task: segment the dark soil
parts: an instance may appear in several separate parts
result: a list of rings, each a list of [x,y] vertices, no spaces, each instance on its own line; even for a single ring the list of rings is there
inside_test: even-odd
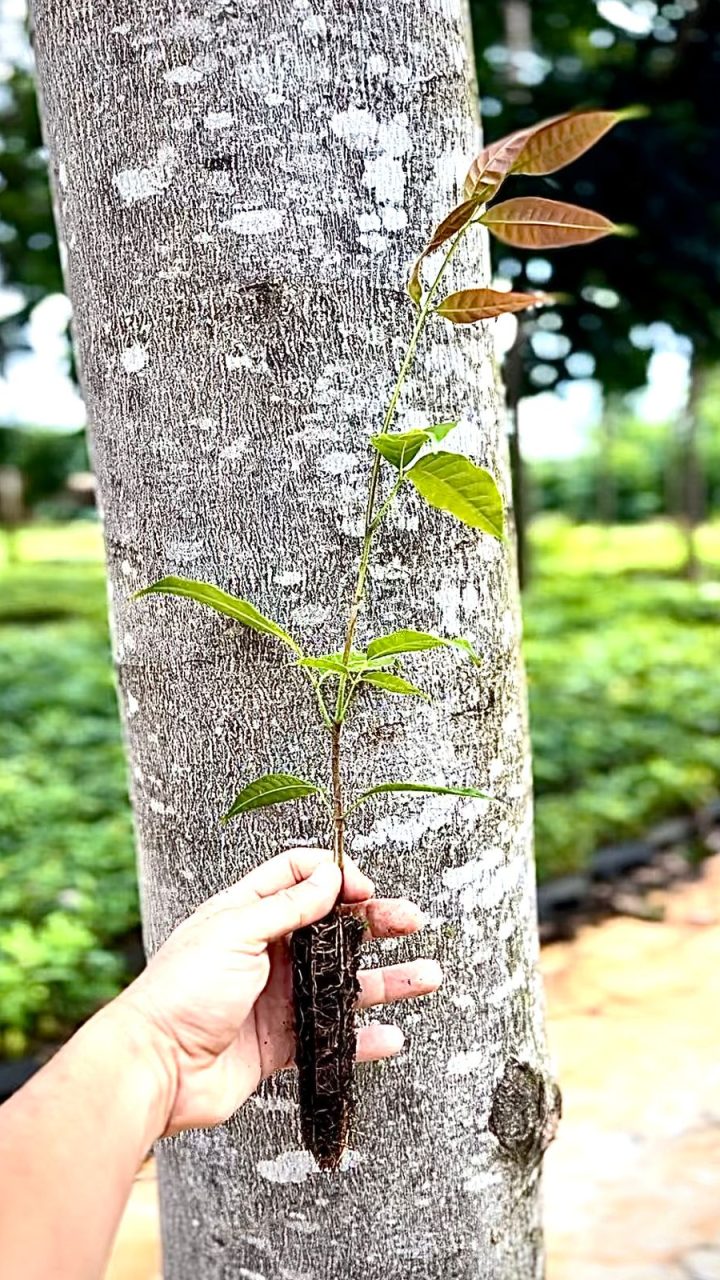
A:
[[[299,1076],[300,1120],[303,1143],[316,1159],[321,1169],[330,1170],[337,1168],[347,1144],[354,1113],[353,1076],[356,1051],[355,1011],[359,986],[357,979],[364,925],[357,917],[335,908],[326,918],[293,933],[291,944],[296,1041],[296,1060]]]

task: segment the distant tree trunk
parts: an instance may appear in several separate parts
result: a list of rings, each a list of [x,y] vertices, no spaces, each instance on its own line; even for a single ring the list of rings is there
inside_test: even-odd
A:
[[[195,905],[289,842],[327,839],[311,808],[257,814],[224,830],[217,819],[241,781],[279,765],[323,777],[329,766],[310,704],[274,646],[184,602],[129,603],[132,590],[166,572],[213,580],[293,627],[316,652],[337,647],[355,572],[369,461],[366,437],[379,423],[412,321],[403,289],[408,261],[458,192],[457,179],[479,140],[464,5],[460,0],[398,0],[390,7],[345,0],[185,0],[110,0],[91,6],[72,0],[36,0],[34,11],[40,85],[104,522],[118,681],[129,752],[147,946],[154,949]],[[402,774],[484,784],[500,801],[377,805],[354,836],[354,851],[385,893],[411,893],[431,914],[423,945],[448,968],[442,993],[421,1008],[398,1010],[410,1046],[397,1063],[361,1070],[356,1150],[344,1175],[315,1175],[298,1141],[293,1078],[276,1079],[226,1125],[158,1144],[165,1267],[167,1280],[436,1280],[529,1280],[542,1274],[535,1166],[556,1105],[545,1078],[545,1052],[537,980],[530,771],[515,572],[508,551],[407,498],[383,538],[362,628],[364,639],[403,622],[476,638],[485,658],[480,676],[459,662],[419,671],[436,697],[418,712],[399,700],[363,712],[348,733],[347,787]],[[403,405],[405,423],[462,412],[477,455],[508,485],[504,422],[486,327],[454,331],[437,324],[424,344]],[[487,272],[485,244],[469,278]]]
[[[530,495],[528,478],[523,456],[520,426],[520,409],[523,369],[523,350],[526,339],[520,322],[515,340],[506,355],[503,370],[505,378],[509,436],[509,451],[517,557],[517,570],[520,589],[524,590],[528,584],[531,570],[528,528],[530,509]]]
[[[615,433],[615,424],[612,414],[606,410],[603,414],[600,430],[600,450],[598,460],[596,506],[598,523],[608,526],[616,523],[618,512],[617,487],[612,455]]]
[[[705,384],[705,372],[696,360],[692,362],[687,406],[681,422],[680,521],[685,540],[685,556],[682,573],[687,579],[694,581],[700,576],[701,569],[697,548],[697,528],[703,519],[705,510],[705,486],[698,444],[700,404]]]

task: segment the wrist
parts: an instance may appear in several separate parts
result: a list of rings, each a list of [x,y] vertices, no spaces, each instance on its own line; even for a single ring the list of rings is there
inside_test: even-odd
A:
[[[124,1077],[142,1111],[147,1150],[165,1131],[172,1112],[177,1091],[178,1075],[176,1057],[168,1040],[147,1014],[124,996],[120,995],[96,1014],[82,1030],[96,1038],[100,1052],[120,1059]]]

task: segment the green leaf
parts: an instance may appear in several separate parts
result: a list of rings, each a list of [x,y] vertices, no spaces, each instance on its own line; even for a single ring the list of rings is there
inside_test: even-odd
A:
[[[406,467],[416,456],[422,448],[434,442],[441,442],[457,425],[457,421],[437,424],[423,429],[414,429],[404,433],[382,434],[371,437],[371,444],[386,460],[399,469]]]
[[[385,692],[401,695],[419,697],[426,701],[431,701],[430,697],[421,689],[400,676],[386,672],[379,671],[361,675],[362,683],[366,683]]]
[[[420,272],[422,256],[414,263],[406,286],[409,297],[415,306],[419,307],[422,301],[422,296],[423,290]]]
[[[275,637],[287,645],[296,653],[302,652],[295,640],[278,624],[264,616],[249,602],[229,594],[214,586],[203,582],[172,576],[167,576],[133,594],[135,600],[151,594],[165,594],[192,599],[212,609],[241,623],[254,631]]]
[[[327,796],[325,789],[291,774],[268,774],[258,778],[249,784],[237,795],[230,808],[222,817],[223,823],[236,816],[258,808],[285,803],[315,794]]]
[[[304,657],[298,660],[297,666],[307,668],[325,673],[331,673],[341,675],[347,675],[351,669],[349,665],[344,664],[341,657],[334,655],[324,655],[316,657]]]
[[[432,506],[450,513],[467,525],[481,530],[502,541],[504,534],[504,521],[502,499],[492,476],[462,455],[442,451],[421,457],[408,473],[408,477],[422,497]]]
[[[361,793],[353,803],[352,808],[356,807],[361,803],[370,798],[381,794],[401,792],[418,792],[438,794],[453,795],[465,797],[491,800],[495,798],[474,787],[465,787],[447,786],[425,783],[395,781],[376,785]]]
[[[444,638],[428,633],[405,629],[374,639],[368,646],[368,659],[381,658],[385,656],[433,649],[441,647],[457,647],[468,653],[475,664],[480,665],[481,660],[469,642],[462,638]]]

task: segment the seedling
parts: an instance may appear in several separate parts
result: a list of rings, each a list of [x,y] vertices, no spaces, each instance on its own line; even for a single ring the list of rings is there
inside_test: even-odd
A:
[[[404,667],[414,653],[452,648],[476,666],[481,659],[467,638],[441,636],[405,627],[356,647],[356,634],[366,591],[374,542],[399,493],[409,485],[425,502],[489,537],[504,541],[504,511],[494,477],[467,457],[442,446],[458,423],[450,421],[400,432],[392,430],[402,389],[427,325],[439,321],[461,326],[558,301],[553,294],[505,292],[477,285],[440,297],[440,287],[451,262],[473,228],[484,227],[505,243],[523,249],[547,249],[587,243],[604,236],[627,231],[596,212],[534,195],[496,202],[502,185],[514,174],[546,175],[557,171],[588,150],[618,122],[641,113],[632,109],[625,111],[585,111],[566,114],[515,133],[484,148],[474,160],[466,178],[463,201],[436,228],[411,269],[407,289],[417,316],[380,431],[369,438],[372,459],[358,572],[341,646],[333,653],[310,654],[285,627],[261,614],[251,603],[206,583],[168,575],[137,593],[137,598],[156,593],[190,598],[285,646],[314,698],[321,728],[329,739],[329,776],[325,783],[286,773],[268,773],[244,785],[222,818],[223,822],[262,807],[313,797],[325,808],[336,863],[343,865],[347,822],[363,804],[399,791],[488,798],[477,786],[402,779],[370,786],[348,801],[343,793],[342,729],[360,696],[428,697],[407,675]],[[362,926],[355,916],[337,907],[323,920],[297,932],[291,942],[302,1136],[322,1169],[336,1169],[346,1146],[353,1114],[352,1078],[356,1044],[354,1017]],[[423,278],[429,257],[442,249],[444,253],[428,285]]]

